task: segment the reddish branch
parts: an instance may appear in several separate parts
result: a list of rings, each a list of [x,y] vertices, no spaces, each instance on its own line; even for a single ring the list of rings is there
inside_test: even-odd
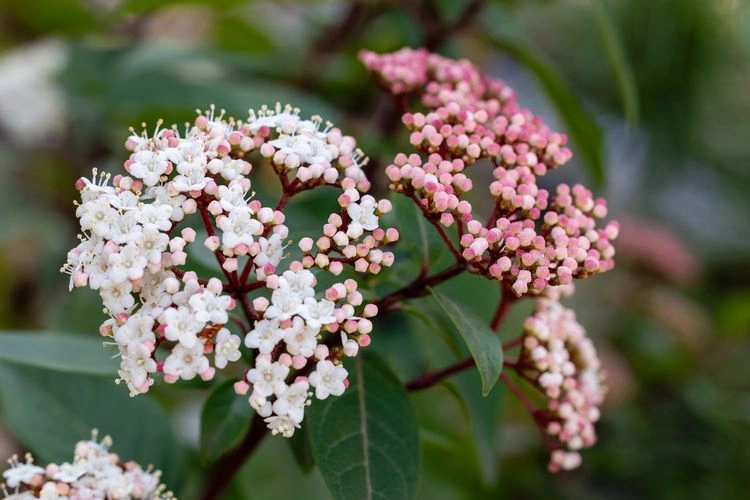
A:
[[[211,479],[206,485],[200,498],[203,500],[212,500],[218,498],[221,493],[244,464],[248,458],[259,445],[267,434],[268,430],[262,417],[256,414],[247,433],[240,444],[222,457],[213,465],[212,472],[207,476]]]
[[[456,263],[433,276],[419,277],[406,286],[397,290],[375,302],[381,312],[387,312],[393,309],[398,302],[407,298],[413,298],[425,296],[429,293],[428,288],[434,286],[455,276],[466,270],[465,264],[461,263]]]
[[[490,328],[497,333],[503,323],[511,304],[514,302],[515,298],[504,293],[494,314],[490,324]]]
[[[474,357],[469,357],[465,359],[436,372],[427,372],[409,382],[405,386],[407,391],[411,392],[426,389],[435,385],[445,378],[454,374],[459,373],[475,365]]]

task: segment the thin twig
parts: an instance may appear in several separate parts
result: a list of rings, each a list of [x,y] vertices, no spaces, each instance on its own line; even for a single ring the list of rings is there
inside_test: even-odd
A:
[[[515,298],[510,296],[506,294],[503,294],[499,302],[490,324],[491,329],[496,332],[499,330],[503,323],[511,304],[514,302]]]
[[[434,286],[459,274],[466,270],[466,266],[462,263],[456,263],[435,275],[424,277],[418,277],[408,285],[389,294],[374,303],[382,312],[386,312],[392,309],[395,304],[406,298],[414,298],[424,296],[428,294],[428,287]]]
[[[405,385],[406,390],[410,392],[430,388],[449,376],[463,371],[475,365],[474,357],[468,357],[441,370],[434,372],[427,372],[412,380]]]
[[[268,429],[262,417],[256,414],[247,433],[240,444],[235,448],[220,458],[212,467],[212,472],[206,477],[210,478],[203,491],[200,498],[203,500],[211,500],[216,499],[229,484],[231,480],[262,441],[264,437],[268,434]]]

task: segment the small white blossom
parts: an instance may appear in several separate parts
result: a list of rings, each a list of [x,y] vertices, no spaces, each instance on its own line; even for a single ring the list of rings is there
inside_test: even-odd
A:
[[[344,381],[348,375],[347,369],[340,365],[336,365],[328,360],[321,360],[317,363],[315,371],[311,372],[308,378],[311,386],[315,387],[315,396],[319,399],[325,399],[330,395],[339,396],[344,393],[345,387]]]
[[[197,334],[205,327],[205,322],[199,321],[188,307],[167,308],[163,313],[163,319],[162,323],[165,325],[164,334],[167,340],[177,341],[182,345],[189,349],[194,347],[197,342]]]
[[[13,489],[14,493],[10,494],[5,490],[4,498],[20,500],[40,499],[49,500],[75,499],[80,500],[94,500],[136,498],[156,500],[165,500],[173,497],[171,493],[164,491],[164,486],[159,483],[161,471],[144,470],[135,462],[127,462],[123,467],[119,456],[108,451],[112,440],[106,436],[101,443],[94,440],[77,442],[73,460],[59,465],[52,463],[45,468],[34,465],[31,456],[27,454],[27,463],[19,463],[15,455],[9,462],[12,467],[2,473],[8,487]]]
[[[248,207],[235,207],[227,216],[222,216],[218,217],[216,222],[217,226],[222,232],[222,244],[224,249],[232,249],[241,244],[250,245],[254,242],[253,236],[262,234],[263,226],[257,219],[253,218],[252,213]]]
[[[299,317],[295,317],[291,327],[283,330],[283,337],[288,352],[293,355],[299,355],[311,358],[317,345],[317,338],[320,328],[314,328],[307,324]]]
[[[354,226],[356,235],[350,233],[350,237],[356,237],[362,234],[362,229],[371,231],[379,227],[378,216],[374,214],[377,207],[377,202],[372,196],[366,195],[361,198],[360,203],[350,203],[347,207],[347,213],[351,220],[349,228],[352,229]]]
[[[236,361],[240,358],[241,354],[239,348],[241,341],[239,336],[231,334],[229,330],[225,328],[221,328],[217,334],[215,340],[215,361],[214,363],[217,368],[225,368],[228,363]]]
[[[289,372],[289,367],[277,362],[272,362],[263,357],[259,357],[256,361],[255,368],[248,371],[246,378],[253,386],[254,392],[262,396],[267,397],[277,393],[282,393],[286,391],[287,387],[284,381]]]
[[[155,151],[143,150],[134,153],[130,158],[131,162],[128,168],[131,175],[136,178],[142,179],[145,185],[150,187],[156,185],[169,168],[169,164],[166,153],[161,151]]]
[[[282,394],[278,395],[277,399],[273,404],[273,410],[276,415],[289,417],[293,422],[297,424],[301,423],[304,417],[305,408],[309,403],[309,398],[311,394],[309,391],[309,383],[306,381],[299,381],[290,385],[288,389]]]
[[[208,360],[204,355],[204,351],[202,343],[197,342],[192,348],[188,348],[181,344],[176,345],[173,349],[171,354],[165,359],[163,368],[165,376],[179,377],[185,380],[192,380],[195,376],[206,372],[209,368],[209,364]]]
[[[271,300],[271,304],[265,312],[265,316],[272,319],[277,318],[281,320],[289,319],[300,312],[303,307],[303,299],[301,295],[288,287],[279,287],[272,293]]]
[[[201,322],[211,322],[215,324],[225,324],[228,320],[227,310],[231,303],[231,297],[224,295],[217,295],[210,291],[205,289],[198,293],[193,294],[188,301],[189,305],[192,307],[195,318]]]
[[[270,320],[264,319],[256,323],[254,329],[249,332],[245,338],[245,345],[250,348],[258,349],[261,354],[270,354],[273,349],[282,338],[284,334],[284,330],[280,328],[278,320]]]
[[[15,456],[10,460],[11,468],[3,472],[3,477],[8,486],[12,488],[17,488],[23,483],[30,485],[35,475],[36,475],[45,473],[45,469],[34,464],[30,455],[27,455],[26,459],[26,463],[20,463]]]
[[[333,314],[336,305],[330,301],[325,299],[318,301],[313,298],[309,297],[304,300],[303,306],[300,310],[300,314],[306,321],[308,325],[312,328],[320,329],[324,325],[337,321]]]

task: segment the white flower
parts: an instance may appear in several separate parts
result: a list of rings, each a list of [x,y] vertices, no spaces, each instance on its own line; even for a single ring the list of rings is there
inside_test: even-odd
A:
[[[284,334],[284,330],[280,328],[278,320],[268,320],[264,319],[256,323],[254,329],[249,332],[245,338],[245,345],[250,348],[257,348],[261,354],[270,354],[275,346],[282,338]]]
[[[58,487],[57,483],[53,481],[49,481],[44,484],[39,494],[39,498],[43,500],[65,500],[66,497],[59,495]],[[11,496],[9,500],[17,500],[26,499],[26,496],[18,497]],[[27,498],[33,499],[36,498],[33,494],[27,493],[22,494],[25,495],[31,495]]]
[[[313,328],[308,325],[299,317],[294,317],[292,327],[283,330],[283,337],[288,352],[292,355],[300,355],[311,358],[317,345],[317,338],[320,328]]]
[[[170,192],[165,186],[154,186],[145,190],[142,200],[147,200],[154,199],[154,204],[163,205],[167,205],[171,207],[172,211],[170,215],[170,220],[175,221],[181,221],[184,217],[184,212],[182,208],[182,205],[188,197],[184,195]]]
[[[10,460],[11,468],[3,473],[9,487],[17,491],[3,498],[19,500],[27,500],[37,498],[48,500],[74,499],[79,500],[93,500],[139,498],[156,500],[174,498],[170,493],[163,493],[164,486],[159,484],[160,471],[145,471],[135,462],[126,462],[123,467],[119,456],[108,451],[112,440],[107,435],[101,443],[94,441],[81,441],[76,444],[73,462],[59,465],[51,463],[45,468],[33,466],[31,456],[27,454],[27,464],[19,464],[15,456]],[[0,495],[3,491],[8,495],[6,489],[0,487]],[[34,479],[33,488],[29,482]],[[18,488],[26,490],[21,493]],[[41,476],[41,481],[35,476]]]
[[[216,196],[224,210],[229,212],[238,207],[247,207],[246,195],[247,197],[247,191],[241,182],[230,182],[227,186],[223,185],[219,186],[217,192]]]
[[[272,435],[277,435],[279,434],[287,438],[292,437],[296,428],[300,428],[300,425],[290,418],[286,416],[273,415],[265,419],[265,421],[268,425],[268,427],[271,431]]]
[[[304,270],[296,271],[288,270],[283,273],[279,280],[280,284],[280,288],[286,288],[299,294],[303,299],[307,297],[313,297],[315,293],[314,287],[316,283],[315,275],[310,270],[302,269]]]
[[[154,318],[140,313],[140,309],[138,312],[129,317],[125,323],[121,326],[114,328],[114,339],[119,345],[127,347],[147,343],[155,343],[155,336],[153,332]]]
[[[157,366],[156,362],[152,357],[153,348],[143,344],[135,344],[127,347],[121,350],[122,356],[121,364],[118,373],[123,381],[127,384],[131,394],[146,393],[153,380],[149,378],[149,374],[157,371]]]
[[[166,155],[169,160],[176,165],[176,169],[180,174],[187,175],[191,172],[197,170],[203,170],[205,173],[205,166],[207,159],[205,152],[205,144],[199,138],[193,138],[189,139],[183,139],[176,148],[170,148],[166,150]]]
[[[266,397],[270,396],[275,393],[280,394],[286,391],[287,387],[284,381],[289,372],[289,367],[278,362],[272,362],[264,357],[258,357],[255,368],[248,371],[246,378],[253,386],[254,392],[261,396]]]
[[[171,182],[172,186],[176,191],[180,192],[201,191],[211,179],[205,175],[205,169],[198,167],[188,171],[187,174],[179,175],[175,176]]]
[[[136,221],[145,226],[151,225],[164,232],[168,231],[172,228],[171,216],[174,209],[171,205],[156,202],[151,204],[143,204],[136,213]]]
[[[175,293],[172,297],[174,304],[180,306],[187,306],[190,298],[202,288],[198,281],[194,279],[190,279],[184,283],[183,290]]]
[[[167,292],[166,287],[167,279],[175,280],[175,275],[171,272],[151,273],[147,270],[141,279],[142,283],[140,290],[142,305],[138,312],[145,313],[155,318],[160,315],[162,311],[173,304],[173,295]]]
[[[209,361],[204,355],[203,343],[197,342],[192,348],[188,348],[181,344],[177,344],[173,349],[171,354],[165,359],[163,367],[165,375],[181,378],[185,380],[191,380],[197,375],[204,373],[209,369]]]
[[[131,175],[136,178],[142,179],[144,184],[149,187],[157,184],[162,175],[164,175],[169,167],[166,153],[161,151],[156,151],[142,150],[134,153],[130,158],[131,162],[128,168]]]
[[[322,139],[316,135],[304,133],[298,133],[295,135],[282,135],[277,139],[270,141],[270,143],[285,156],[296,155],[299,159],[299,164],[329,164],[333,160],[333,156]]]
[[[228,320],[227,310],[231,303],[231,297],[227,295],[217,295],[207,289],[203,289],[200,293],[196,293],[189,298],[188,303],[193,308],[193,312],[197,320],[203,322],[210,322],[216,324],[225,324]]]
[[[304,417],[304,412],[309,400],[311,394],[309,391],[309,383],[306,381],[299,381],[290,385],[287,391],[279,395],[273,405],[273,410],[277,415],[289,417],[293,422],[297,424],[301,423]]]
[[[188,349],[193,348],[197,342],[197,334],[205,327],[205,322],[199,321],[189,308],[181,307],[166,309],[163,313],[163,319],[162,324],[165,325],[164,333],[166,340],[177,341]]]
[[[311,386],[315,387],[315,396],[319,399],[325,399],[330,395],[339,396],[344,393],[345,387],[344,381],[348,375],[347,369],[340,365],[336,365],[328,360],[319,360],[316,366],[316,370],[310,373],[308,378]]]
[[[149,263],[157,264],[161,262],[162,253],[167,250],[169,242],[169,236],[161,232],[154,226],[145,226],[140,234],[139,240],[137,242],[142,255],[146,258]]]
[[[105,306],[109,312],[109,314],[114,316],[127,310],[135,304],[134,298],[131,294],[133,288],[131,283],[127,281],[115,283],[110,280],[105,279],[102,283],[100,290],[100,295]]]
[[[283,252],[284,248],[281,235],[277,233],[271,235],[269,238],[261,237],[258,240],[260,247],[260,251],[254,258],[254,265],[258,268],[259,278],[262,276],[265,277],[265,273],[262,273],[262,267],[269,263],[275,267],[279,264],[283,257]]]
[[[68,483],[72,483],[88,472],[89,467],[85,460],[80,460],[73,464],[67,463],[68,462],[61,464],[57,471],[52,476],[53,479]]]
[[[269,417],[272,413],[272,403],[267,400],[266,396],[261,395],[254,390],[249,399],[249,403],[252,408],[262,417]]]
[[[224,161],[222,167],[220,171],[220,175],[226,180],[231,181],[239,177],[245,172],[249,165],[246,161],[238,159],[233,160]]]
[[[30,484],[36,474],[45,474],[45,469],[33,464],[29,456],[27,456],[27,463],[20,463],[16,460],[11,460],[11,468],[3,472],[3,476],[8,486],[12,488],[17,488],[21,483]]]
[[[333,315],[335,304],[330,301],[325,299],[318,301],[311,297],[309,297],[304,300],[303,306],[300,310],[300,314],[311,328],[319,329],[324,325],[335,322],[336,319]]]
[[[215,361],[214,363],[217,368],[225,368],[229,361],[233,362],[238,360],[241,355],[239,348],[241,341],[239,336],[231,334],[229,330],[225,328],[220,329],[215,338]]]
[[[303,305],[302,296],[298,293],[288,287],[279,287],[272,293],[271,300],[271,304],[265,312],[265,316],[270,319],[277,318],[281,320],[289,319],[294,315],[299,313]]]
[[[263,225],[257,219],[253,218],[251,210],[245,206],[233,208],[228,216],[221,216],[217,217],[216,222],[217,227],[223,231],[222,238],[222,244],[225,249],[233,249],[241,244],[251,245],[254,240],[253,236],[262,234],[263,230]]]
[[[133,242],[121,247],[119,252],[110,254],[108,258],[108,268],[106,272],[108,278],[115,282],[120,282],[128,280],[135,280],[141,278],[148,263],[146,258],[138,247]]]
[[[362,229],[370,231],[378,228],[378,217],[374,214],[377,207],[377,202],[371,195],[366,195],[361,198],[360,203],[350,203],[347,207],[347,213],[351,220],[347,233],[351,237],[355,238],[362,234]]]
[[[107,198],[101,197],[84,203],[79,206],[75,212],[80,221],[81,230],[89,230],[98,237],[110,239],[116,229],[119,216],[118,212],[111,205]]]

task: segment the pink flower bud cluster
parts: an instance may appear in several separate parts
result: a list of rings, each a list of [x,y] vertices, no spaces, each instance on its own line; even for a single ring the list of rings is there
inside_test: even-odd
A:
[[[605,377],[595,348],[584,329],[576,320],[574,311],[564,307],[554,298],[543,297],[538,300],[535,313],[526,320],[521,354],[516,368],[535,384],[549,398],[547,410],[537,416],[546,433],[560,446],[552,450],[549,468],[552,472],[577,468],[581,462],[579,450],[593,446],[597,439],[594,425],[600,418],[600,407],[606,394]]]
[[[108,435],[100,442],[96,441],[96,431],[92,440],[77,442],[72,463],[66,462],[60,465],[52,463],[44,467],[35,464],[31,455],[27,454],[24,462],[20,462],[17,456],[13,456],[8,462],[11,467],[2,473],[5,484],[0,486],[0,493],[4,494],[3,498],[16,499],[105,499],[124,498],[156,500],[173,498],[172,492],[165,492],[165,486],[160,483],[161,471],[144,470],[136,462],[122,462],[118,455],[109,451],[112,442]]]
[[[319,399],[343,393],[347,372],[340,364],[341,356],[355,356],[360,346],[368,346],[375,306],[365,304],[353,279],[316,292],[316,278],[307,268],[316,266],[337,276],[347,264],[360,273],[376,273],[393,262],[393,254],[381,248],[399,238],[395,229],[380,229],[378,216],[390,210],[390,204],[363,193],[371,186],[361,167],[367,162],[353,139],[319,118],[302,119],[297,108],[277,106],[250,113],[246,122],[226,117],[212,109],[199,115],[182,136],[176,127],[130,135],[125,144],[132,153],[124,165],[128,175],[102,175],[76,182],[82,198],[76,209],[81,228],[80,244],[69,252],[64,271],[71,274],[70,288],[86,286],[99,291],[109,319],[102,324],[101,334],[113,339],[121,355],[119,375],[133,395],[148,391],[158,372],[167,383],[196,378],[213,379],[216,370],[240,359],[243,340],[256,359],[237,392],[247,392],[253,386],[250,402],[276,432],[289,437],[301,421],[312,387]],[[285,261],[289,233],[283,208],[295,194],[321,186],[340,188],[340,213],[331,213],[313,256],[310,236],[297,243],[305,250],[301,261]],[[269,164],[281,183],[282,198],[272,207],[254,198],[249,175],[253,168],[247,159],[255,152],[260,164]],[[185,267],[200,245],[212,253],[226,280],[199,276]],[[251,331],[232,333],[227,324],[238,304],[251,322]]]
[[[611,243],[618,235],[616,221],[597,228],[597,220],[607,216],[606,202],[582,186],[560,185],[553,194],[537,186],[537,177],[566,163],[573,156],[566,146],[567,137],[551,130],[541,119],[517,104],[515,93],[502,82],[483,75],[468,61],[455,61],[423,50],[403,49],[393,54],[378,55],[364,50],[359,56],[379,82],[393,94],[416,94],[427,109],[426,113],[404,113],[403,119],[417,153],[398,154],[386,170],[392,189],[412,198],[431,221],[444,227],[458,226],[460,255],[472,271],[502,281],[515,296],[541,293],[546,287],[570,283],[573,278],[582,278],[611,269],[614,265],[614,248]],[[488,186],[495,206],[486,221],[477,215],[465,195],[474,188],[466,170],[480,159],[490,160],[494,179]]]
[[[331,214],[323,228],[323,235],[316,240],[308,237],[300,239],[299,246],[304,255],[302,262],[305,268],[317,267],[329,270],[333,275],[338,275],[343,271],[345,263],[352,265],[357,272],[376,274],[384,267],[390,267],[394,260],[394,254],[381,248],[394,243],[399,239],[399,232],[394,228],[383,229],[378,227],[378,218],[392,210],[391,202],[385,199],[377,201],[370,195],[361,196],[357,190],[350,187],[338,199],[343,214]],[[363,237],[364,230],[372,233]]]

